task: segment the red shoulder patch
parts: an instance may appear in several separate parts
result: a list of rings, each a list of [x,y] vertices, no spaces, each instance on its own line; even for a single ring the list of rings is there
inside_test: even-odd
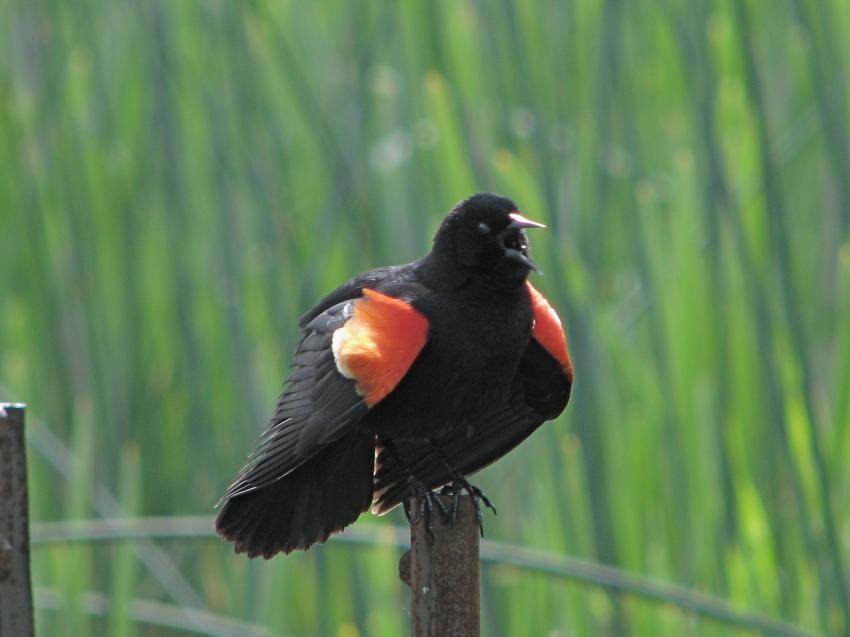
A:
[[[540,292],[534,288],[530,282],[525,282],[530,295],[534,316],[533,336],[561,365],[570,381],[573,379],[573,370],[567,347],[566,338],[560,318],[554,309]]]
[[[356,381],[356,389],[369,407],[375,405],[394,389],[404,376],[426,342],[429,325],[426,317],[405,301],[368,289],[363,289],[363,298],[354,301],[353,316],[340,328],[334,331],[332,345],[335,362],[341,374]]]

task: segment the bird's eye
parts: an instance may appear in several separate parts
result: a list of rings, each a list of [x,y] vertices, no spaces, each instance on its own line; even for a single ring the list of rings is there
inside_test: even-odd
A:
[[[481,222],[478,226],[478,232],[483,235],[488,234],[491,232],[491,227],[487,224],[483,222]]]

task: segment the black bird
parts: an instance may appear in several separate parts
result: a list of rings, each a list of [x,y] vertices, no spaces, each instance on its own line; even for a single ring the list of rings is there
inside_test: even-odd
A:
[[[511,199],[483,192],[461,202],[444,218],[428,255],[410,264],[378,268],[356,276],[323,299],[299,319],[304,334],[296,350],[291,372],[274,414],[242,470],[223,497],[215,529],[241,553],[269,558],[277,553],[305,549],[349,525],[368,508],[381,515],[413,496],[421,500],[420,510],[430,509],[434,489],[446,484],[453,493],[464,491],[488,505],[490,501],[464,479],[510,451],[544,422],[559,415],[568,401],[573,375],[564,332],[556,312],[526,278],[537,267],[529,255],[525,229],[545,226],[524,218]]]

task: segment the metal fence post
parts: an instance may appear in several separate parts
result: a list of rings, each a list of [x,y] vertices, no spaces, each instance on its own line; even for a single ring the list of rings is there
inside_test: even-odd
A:
[[[411,526],[411,549],[402,558],[399,566],[401,579],[411,587],[411,616],[413,637],[480,637],[480,589],[479,528],[470,496],[462,496],[457,518],[453,524],[444,520],[439,511],[434,511],[431,517],[433,535],[429,535],[423,519]],[[452,497],[438,495],[448,509],[452,506]]]
[[[24,433],[24,405],[0,403],[0,636],[25,637],[34,635],[33,611],[29,554],[29,540],[27,478]]]

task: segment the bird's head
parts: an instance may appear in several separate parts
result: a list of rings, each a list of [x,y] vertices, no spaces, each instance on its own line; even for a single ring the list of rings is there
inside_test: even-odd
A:
[[[525,229],[546,227],[542,224],[529,220],[522,215],[513,201],[505,197],[489,193],[479,193],[457,204],[444,220],[434,238],[434,252],[444,259],[450,260],[454,266],[485,277],[510,283],[524,281],[530,270],[540,271],[528,253],[528,240]]]

